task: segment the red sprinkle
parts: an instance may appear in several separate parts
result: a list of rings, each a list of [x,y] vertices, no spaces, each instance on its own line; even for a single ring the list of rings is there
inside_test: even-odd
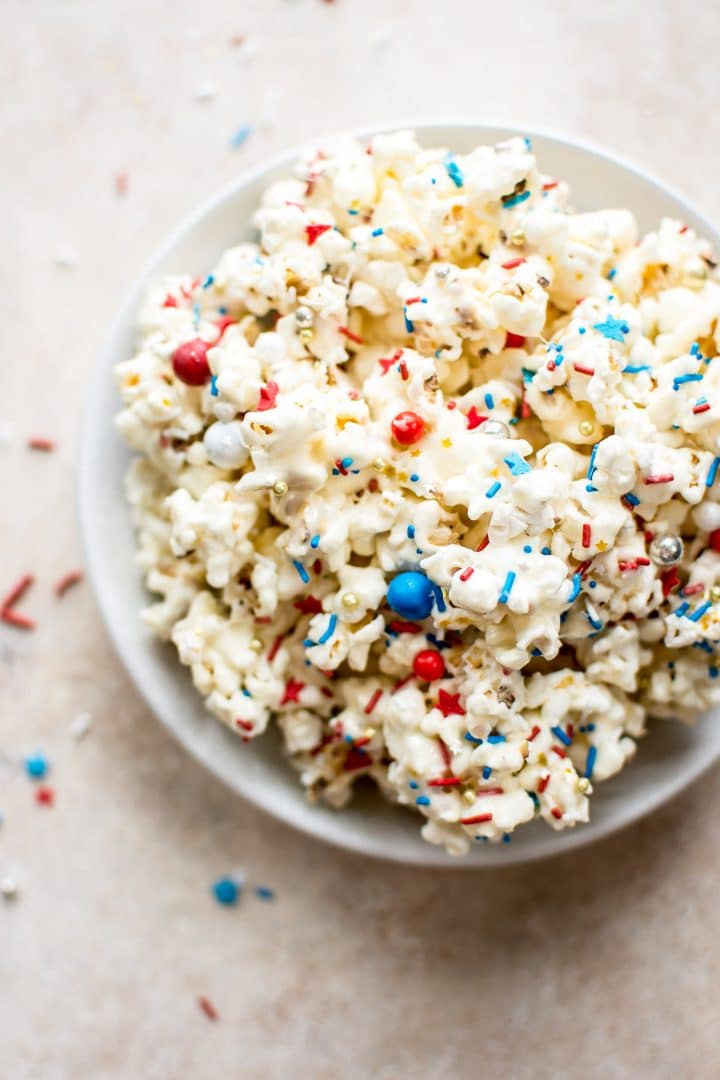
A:
[[[415,675],[421,680],[431,682],[443,677],[445,673],[445,665],[441,654],[438,650],[427,649],[419,652],[415,657],[413,661],[413,670]]]
[[[268,653],[267,660],[270,664],[274,660],[281,646],[284,636],[285,635],[279,635],[275,640],[272,645]]]
[[[455,786],[463,782],[461,777],[452,776],[443,778],[430,779],[427,783],[429,787],[446,787]]]
[[[320,236],[332,228],[332,225],[328,224],[308,224],[305,228],[308,246],[312,246]]]
[[[438,743],[440,752],[446,769],[450,769],[452,764],[453,756],[451,750],[441,737],[438,737]]]
[[[572,366],[576,372],[590,376],[594,376],[595,372],[594,368],[589,367],[581,364],[576,363]]]
[[[466,567],[459,576],[459,580],[463,582],[467,581],[474,573],[474,567]]]
[[[687,224],[683,224],[678,231],[678,234],[681,235],[688,231],[689,227]]]
[[[15,606],[33,584],[35,579],[33,574],[24,574],[6,596],[0,602],[0,609],[5,611]]]
[[[475,551],[479,552],[483,551],[488,545],[490,542],[489,537],[487,534],[477,547]]]
[[[450,400],[446,402],[446,408],[449,410],[453,410],[458,407],[457,406],[457,402],[453,400]]]
[[[478,414],[476,407],[473,404],[466,415],[467,426],[468,430],[473,430],[489,419],[486,415]]]
[[[247,720],[239,718],[235,720],[235,725],[245,731],[251,732],[254,728],[254,725],[252,721]]]
[[[536,725],[532,729],[527,741],[532,741],[536,738],[539,733],[540,735],[541,728]]]
[[[413,679],[413,675],[411,674],[399,681],[392,687],[391,694],[395,694],[406,685]]]
[[[405,307],[415,303],[421,302],[422,298],[421,296],[414,296],[409,298],[405,301]]]
[[[492,821],[493,813],[484,813],[462,818],[460,820],[460,824],[465,825],[470,825],[485,822]]]
[[[552,750],[560,757],[564,759],[568,756],[565,751],[561,748],[557,746],[552,746]]]
[[[162,305],[165,308],[178,308],[178,302],[176,298],[169,293],[168,293],[165,298]]]
[[[391,429],[393,437],[401,446],[408,446],[416,443],[424,436],[426,424],[423,418],[416,413],[408,410],[397,414],[391,422]]]
[[[700,414],[710,410],[711,406],[710,403],[701,403],[703,404],[696,405],[693,409],[693,414]]]
[[[266,411],[275,407],[276,403],[276,399],[279,391],[279,387],[277,383],[271,380],[264,386],[260,386],[260,393],[259,402],[257,407],[257,411]]]
[[[556,363],[554,359],[550,359],[547,364],[547,370],[551,371],[551,372],[555,370],[556,368]]]
[[[200,386],[206,383],[211,373],[207,358],[209,344],[199,337],[180,344],[172,354],[172,366],[177,377],[188,386]]]
[[[21,629],[34,630],[36,626],[35,622],[31,618],[20,613],[12,609],[0,609],[0,621],[7,623]]]
[[[549,783],[550,779],[550,773],[549,773],[539,781],[537,788],[537,792],[541,794],[545,791]]]
[[[383,375],[386,375],[388,371],[396,362],[400,360],[403,354],[403,349],[399,349],[390,357],[380,358],[378,361],[383,370]]]
[[[514,269],[526,261],[525,257],[516,257],[505,262],[501,264],[501,268],[508,270]]]
[[[376,689],[368,701],[364,708],[364,713],[369,716],[373,711],[383,694],[382,689]]]
[[[542,190],[545,191],[551,190],[555,188],[559,185],[559,181],[556,179],[551,179],[551,180],[544,182],[542,186]]]
[[[198,997],[198,1004],[203,1013],[212,1021],[217,1021],[219,1018],[219,1014],[216,1008],[210,1000],[206,996],[202,995]]]
[[[553,807],[550,812],[554,818],[558,819],[562,819],[563,815],[562,810],[558,807]]]
[[[40,785],[35,792],[35,797],[37,804],[45,806],[53,806],[55,798],[55,793],[53,788],[47,785]]]
[[[582,546],[585,548],[589,548],[591,544],[591,527],[588,523],[584,523],[582,527]]]
[[[679,585],[680,581],[676,567],[674,567],[663,573],[660,578],[662,585],[663,596],[667,597],[673,589]]]
[[[526,341],[525,336],[509,332],[506,332],[505,348],[519,348],[524,346]]]
[[[674,474],[669,473],[665,474],[661,474],[646,476],[643,481],[645,485],[662,484],[674,481]]]
[[[347,326],[343,326],[338,327],[338,332],[349,340],[359,345],[364,344],[364,339],[350,330]]]
[[[401,377],[403,381],[407,381],[409,378],[409,371],[406,363],[403,360],[399,365],[399,370]]]
[[[67,572],[62,578],[58,580],[54,587],[54,591],[58,597],[62,597],[66,591],[83,580],[84,574],[79,570]]]
[[[44,437],[30,437],[27,442],[28,448],[39,451],[50,452],[54,450],[56,445],[54,440]]]
[[[299,703],[299,695],[305,687],[304,683],[290,679],[286,685],[283,696],[279,705],[284,705],[288,703]]]
[[[451,694],[440,688],[438,695],[438,699],[436,706],[442,713],[444,717],[451,715],[466,715],[465,711],[460,702],[460,694]]]
[[[422,633],[422,627],[413,622],[402,620],[393,620],[388,625],[389,630],[396,633],[408,633],[413,634]]]
[[[694,595],[705,591],[705,587],[704,583],[697,583],[697,584],[685,586],[681,591],[681,595],[686,596]]]
[[[115,174],[114,183],[115,191],[118,196],[123,196],[127,194],[129,177],[127,171],[123,170]]]
[[[372,493],[376,493],[379,489],[379,482],[377,478],[373,477],[368,481],[368,490]]]
[[[501,795],[505,794],[505,790],[501,787],[493,787],[489,788],[481,788],[476,791],[476,795]]]

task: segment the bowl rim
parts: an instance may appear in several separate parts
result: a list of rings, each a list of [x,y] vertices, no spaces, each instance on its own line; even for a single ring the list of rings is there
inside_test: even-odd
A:
[[[642,804],[631,806],[621,820],[610,820],[552,833],[558,847],[549,851],[545,843],[520,851],[504,845],[483,845],[483,861],[448,855],[444,850],[427,844],[425,850],[393,852],[374,840],[357,836],[351,829],[342,835],[325,825],[326,819],[318,814],[295,820],[273,804],[272,798],[262,799],[257,792],[244,791],[212,756],[190,741],[169,719],[153,686],[138,669],[113,615],[110,593],[92,543],[93,491],[90,461],[96,445],[92,417],[94,403],[107,379],[115,341],[128,319],[136,310],[152,276],[174,248],[208,216],[215,213],[247,187],[283,166],[290,166],[316,145],[341,138],[359,139],[400,130],[413,130],[422,138],[423,131],[439,128],[478,132],[478,142],[494,142],[514,135],[549,141],[604,160],[653,187],[681,206],[720,247],[720,231],[697,209],[681,191],[627,157],[590,140],[545,127],[519,127],[511,121],[484,121],[469,116],[451,117],[439,115],[319,133],[244,170],[185,215],[144,263],[107,329],[88,384],[82,414],[76,500],[87,576],[105,629],[128,676],[149,709],[181,745],[231,791],[290,827],[339,849],[402,865],[441,869],[490,870],[557,857],[593,843],[629,827],[674,798],[712,767],[720,755],[720,742],[717,748],[647,794]]]

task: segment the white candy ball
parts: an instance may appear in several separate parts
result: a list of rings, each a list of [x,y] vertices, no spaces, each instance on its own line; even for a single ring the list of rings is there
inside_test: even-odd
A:
[[[250,453],[244,443],[242,426],[239,421],[224,423],[218,421],[210,426],[204,434],[203,442],[205,450],[210,461],[219,468],[226,469],[233,469],[242,467],[247,461]]]
[[[710,532],[720,527],[720,504],[708,500],[698,505],[693,512],[693,517],[698,528],[702,530]]]

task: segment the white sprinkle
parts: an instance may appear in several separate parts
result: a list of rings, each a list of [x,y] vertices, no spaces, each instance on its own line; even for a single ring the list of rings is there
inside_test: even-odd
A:
[[[92,715],[88,712],[84,711],[79,713],[74,717],[69,726],[69,732],[72,737],[78,741],[83,738],[91,729],[93,722]]]
[[[4,899],[9,901],[16,899],[18,892],[18,886],[16,882],[13,878],[6,876],[0,880],[0,893]]]
[[[57,265],[65,269],[72,269],[76,266],[78,258],[75,250],[71,246],[67,245],[58,249],[55,253],[54,260]]]
[[[217,95],[218,89],[217,85],[213,83],[205,81],[198,84],[197,85],[194,91],[194,99],[200,103],[204,103],[210,101]]]

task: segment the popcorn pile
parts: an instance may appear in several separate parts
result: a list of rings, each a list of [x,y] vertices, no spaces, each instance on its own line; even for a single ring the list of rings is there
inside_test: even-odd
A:
[[[462,855],[474,840],[506,841],[517,826],[539,817],[556,830],[586,821],[592,785],[617,773],[632,755],[648,715],[690,718],[720,700],[716,646],[720,635],[720,359],[720,280],[710,246],[683,223],[669,220],[639,241],[630,211],[571,212],[566,183],[540,173],[527,140],[517,139],[462,155],[420,148],[412,132],[376,136],[367,147],[345,140],[300,162],[294,178],[271,185],[255,218],[260,240],[232,247],[204,280],[173,276],[152,289],[140,318],[138,353],[116,369],[124,404],[118,427],[138,454],[127,481],[148,588],[160,598],[144,615],[154,632],[173,643],[212,713],[247,741],[276,721],[308,794],[342,807],[359,777],[371,777],[388,798],[420,812],[425,839]]]

